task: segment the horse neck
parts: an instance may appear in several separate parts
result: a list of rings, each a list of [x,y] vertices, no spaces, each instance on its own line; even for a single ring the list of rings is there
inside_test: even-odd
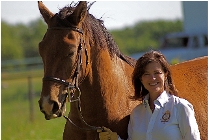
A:
[[[131,74],[133,70],[133,68],[125,62],[116,56],[116,55],[112,57],[110,56],[108,51],[104,49],[104,50],[100,51],[97,55],[92,55],[94,56],[89,73],[85,80],[82,84],[82,87],[81,85],[83,91],[82,96],[82,102],[83,106],[87,109],[83,109],[83,111],[85,110],[90,114],[101,114],[106,117],[104,118],[113,119],[118,119],[118,120],[130,112],[129,95],[133,93],[133,88],[131,84]]]

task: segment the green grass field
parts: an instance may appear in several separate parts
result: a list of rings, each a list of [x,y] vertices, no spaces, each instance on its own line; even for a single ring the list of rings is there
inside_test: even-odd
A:
[[[45,120],[44,116],[39,110],[38,102],[41,90],[42,82],[42,71],[36,72],[13,73],[7,74],[9,73],[2,73],[1,86],[1,139],[4,140],[61,140],[66,120],[63,118],[54,119],[49,121]],[[34,119],[32,122],[30,119],[30,115],[28,95],[28,81],[27,77],[32,75],[33,90],[35,94],[34,103]],[[69,112],[69,103],[67,109]]]

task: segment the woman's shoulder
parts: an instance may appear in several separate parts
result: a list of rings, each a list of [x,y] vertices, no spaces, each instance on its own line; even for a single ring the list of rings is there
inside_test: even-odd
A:
[[[145,106],[145,102],[144,101],[139,104],[132,110],[131,115],[132,115],[136,113],[141,111]]]
[[[173,98],[174,103],[176,106],[177,107],[180,109],[184,108],[188,108],[193,110],[193,105],[187,100],[183,98],[177,96],[171,95],[172,100]]]

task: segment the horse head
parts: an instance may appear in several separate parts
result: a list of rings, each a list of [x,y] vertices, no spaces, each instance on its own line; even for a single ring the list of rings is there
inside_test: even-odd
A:
[[[39,101],[40,110],[44,113],[46,120],[63,116],[66,111],[66,105],[67,97],[72,97],[68,100],[75,100],[79,98],[79,93],[77,93],[78,89],[78,85],[82,78],[84,74],[81,75],[79,72],[80,69],[86,69],[87,65],[87,52],[86,45],[83,38],[83,32],[81,28],[82,23],[85,18],[87,10],[87,3],[82,1],[77,4],[77,6],[66,11],[63,10],[58,13],[54,14],[45,7],[42,2],[38,2],[38,6],[41,14],[48,26],[47,32],[45,34],[42,40],[39,44],[39,52],[43,62],[44,66],[44,74],[42,88],[41,97]],[[81,63],[86,59],[86,63]],[[69,95],[70,91],[73,95]],[[71,92],[72,90],[75,91],[76,89],[76,92]]]

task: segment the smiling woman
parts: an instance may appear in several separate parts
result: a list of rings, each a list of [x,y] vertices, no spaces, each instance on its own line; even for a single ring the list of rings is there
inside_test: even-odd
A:
[[[128,140],[136,140],[140,139],[145,140],[145,139],[166,140],[174,140],[178,139],[191,140],[200,140],[200,135],[197,122],[195,118],[195,115],[192,104],[190,104],[187,100],[177,97],[177,91],[173,83],[169,65],[164,55],[156,51],[151,51],[146,53],[141,57],[137,61],[135,68],[133,72],[133,83],[135,90],[135,94],[132,99],[140,100],[143,102],[134,108],[130,116],[130,120],[128,126]],[[113,140],[121,139],[114,136],[117,134],[107,129],[104,130],[108,132],[106,137],[106,132],[102,132],[99,134],[100,140],[107,140],[110,138],[115,137]]]
[[[156,97],[154,97],[153,101],[165,90],[166,90],[171,93],[169,94],[176,95],[177,95],[177,91],[173,82],[171,75],[170,67],[165,57],[160,53],[155,51],[151,51],[151,52],[145,54],[141,57],[139,59],[137,62],[133,75],[133,81],[135,88],[135,92],[134,99],[143,100],[143,98],[149,93],[150,93],[154,92],[150,95],[154,95],[155,92],[156,93]]]
[[[146,53],[141,57],[137,61],[133,74],[133,82],[135,90],[135,97],[140,100],[144,103],[139,105],[132,111],[131,116],[130,122],[128,128],[129,139],[147,139],[151,137],[155,139],[159,139],[168,140],[173,139],[198,140],[200,139],[200,135],[194,112],[193,107],[189,102],[181,98],[177,97],[178,91],[177,91],[173,82],[170,67],[164,55],[156,51],[151,51]]]
[[[156,62],[152,62],[148,64],[147,64],[145,68],[145,73],[142,75],[141,80],[142,85],[143,83],[144,88],[146,88],[149,92],[152,95],[156,95],[156,97],[162,92],[164,91],[165,80],[167,79],[167,74],[168,74],[167,72],[165,73],[160,64],[161,63]],[[154,98],[156,99],[155,96]],[[153,99],[152,101],[154,101]]]

